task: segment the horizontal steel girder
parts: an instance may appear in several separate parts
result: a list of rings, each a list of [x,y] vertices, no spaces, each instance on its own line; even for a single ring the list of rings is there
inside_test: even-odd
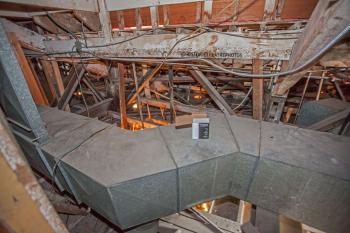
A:
[[[46,124],[50,138],[48,142],[36,148],[18,136],[19,141],[32,165],[50,176],[55,164],[59,161],[55,175],[57,182],[61,188],[71,192],[79,202],[84,202],[113,223],[124,229],[183,210],[198,203],[226,196],[233,196],[328,232],[346,232],[350,227],[348,219],[350,212],[348,205],[350,201],[350,138],[283,125],[276,124],[210,112],[210,140],[191,140],[191,128],[175,129],[174,125],[132,132],[93,119],[49,108],[39,108],[42,118]],[[35,154],[35,149],[43,155]]]
[[[100,56],[106,56],[144,58],[163,58],[168,55],[169,58],[223,58],[246,59],[286,60],[288,60],[293,45],[299,35],[290,31],[283,31],[279,34],[268,33],[264,34],[254,33],[232,33],[222,34],[214,32],[210,32],[194,36],[191,38],[178,43],[179,40],[188,36],[188,34],[163,34],[147,35],[136,38],[124,43],[118,42],[132,38],[134,36],[119,37],[113,38],[110,44],[116,44],[109,46],[103,47],[106,43],[105,38],[88,38],[87,43],[88,47],[83,50],[92,52]],[[75,40],[48,40],[44,42],[47,52],[52,53],[60,53],[56,56],[66,56],[61,53],[71,52],[76,42]],[[273,37],[282,39],[260,39],[257,37]],[[169,51],[176,43],[176,45],[172,50],[171,54],[167,55]],[[93,48],[93,46],[101,46],[97,48]],[[80,55],[76,54],[77,58]],[[85,54],[88,56],[92,54]]]

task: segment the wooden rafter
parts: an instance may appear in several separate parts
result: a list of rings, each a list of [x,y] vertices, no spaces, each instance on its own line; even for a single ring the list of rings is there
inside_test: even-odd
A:
[[[315,55],[320,49],[324,47],[337,35],[349,25],[350,19],[350,1],[346,0],[333,1],[327,0],[319,1],[302,35],[293,48],[290,59],[288,69],[292,69],[304,63]],[[306,71],[307,70],[291,75],[281,80],[277,85],[275,90],[275,94],[280,95],[284,94],[305,75]]]

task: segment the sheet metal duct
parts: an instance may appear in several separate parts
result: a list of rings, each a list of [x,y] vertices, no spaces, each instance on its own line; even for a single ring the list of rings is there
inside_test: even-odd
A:
[[[50,176],[58,163],[55,173],[59,186],[71,192],[79,202],[84,202],[113,223],[124,229],[177,212],[201,202],[231,195],[302,222],[330,232],[342,232],[350,228],[348,204],[350,200],[350,173],[349,164],[350,138],[288,126],[259,121],[216,113],[209,113],[210,121],[210,140],[191,140],[191,129],[177,129],[173,126],[169,126],[132,132],[96,120],[50,108],[38,108],[48,131],[49,139],[45,144],[37,145],[18,138],[32,165]]]

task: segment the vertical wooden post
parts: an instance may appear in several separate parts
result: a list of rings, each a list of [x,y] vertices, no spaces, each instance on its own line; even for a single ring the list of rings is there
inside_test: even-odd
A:
[[[170,105],[170,122],[173,123],[174,123],[174,99],[173,82],[173,75],[174,77],[173,70],[173,69],[170,65],[169,70],[169,89]]]
[[[140,8],[136,8],[135,10],[135,14],[136,28],[138,31],[142,29],[142,21],[141,14],[141,10]]]
[[[196,2],[196,24],[199,24],[201,21],[202,3],[203,2],[198,1],[200,2]]]
[[[167,5],[163,5],[164,22],[164,25],[167,26],[169,25],[169,6]]]
[[[203,20],[202,22],[204,25],[209,24],[212,14],[212,7],[213,1],[211,0],[206,0],[205,2],[204,0],[203,16]]]
[[[241,224],[241,225],[246,223],[250,221],[251,215],[252,204],[248,202],[246,202],[240,199],[238,212],[237,216],[237,220],[236,221]]]
[[[127,128],[127,118],[126,109],[125,90],[125,68],[124,64],[120,63],[118,63],[118,67],[119,85],[119,100],[120,108],[121,124],[121,128]]]
[[[48,105],[48,101],[45,95],[42,91],[42,88],[40,83],[39,80],[35,79],[35,77],[33,74],[29,64],[24,54],[21,46],[16,37],[14,33],[9,33],[8,36],[10,42],[14,50],[16,57],[21,68],[27,83],[32,96],[35,103],[42,105]]]
[[[264,81],[265,80],[256,78],[252,80],[253,92],[253,118],[258,120],[262,120],[263,116],[263,89]],[[256,74],[262,74],[263,72],[263,60],[258,59],[254,59],[253,62],[253,73]]]
[[[121,10],[122,11],[117,11],[118,26],[119,30],[124,30],[125,28],[124,16],[124,12]]]
[[[58,94],[58,90],[56,88],[54,76],[53,71],[51,66],[50,61],[46,60],[44,60],[49,58],[45,57],[44,58],[44,59],[41,59],[40,62],[46,79],[50,90],[51,96],[52,94],[53,100],[54,100],[59,98]]]
[[[144,91],[145,95],[147,98],[151,98],[151,94],[149,85],[149,81],[147,81],[145,85],[145,87]],[[147,72],[147,65],[144,65],[143,63],[142,68],[142,73],[144,76]]]
[[[153,30],[158,28],[159,24],[159,17],[158,8],[157,6],[154,6],[150,7],[151,22],[152,28]]]
[[[63,81],[59,67],[57,61],[54,59],[51,60],[51,64],[53,71],[55,80],[57,84],[57,87],[60,98],[63,95],[64,91],[64,86]]]
[[[141,103],[139,94],[137,94],[137,107],[139,112],[142,128],[142,129],[146,128],[144,126],[144,122],[142,109],[142,105]],[[132,73],[134,78],[135,86],[136,91],[138,88],[138,84],[136,68],[135,63],[132,63]]]
[[[99,10],[99,15],[102,31],[103,36],[107,42],[110,42],[112,38],[112,28],[111,24],[110,15],[108,11],[106,9],[105,0],[98,0]]]

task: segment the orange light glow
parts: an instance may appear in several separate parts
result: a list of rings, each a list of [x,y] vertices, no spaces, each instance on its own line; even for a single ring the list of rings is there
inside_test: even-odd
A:
[[[137,103],[136,103],[132,105],[132,108],[136,110],[138,107]]]
[[[202,99],[202,96],[200,95],[194,95],[194,99],[198,100]]]

